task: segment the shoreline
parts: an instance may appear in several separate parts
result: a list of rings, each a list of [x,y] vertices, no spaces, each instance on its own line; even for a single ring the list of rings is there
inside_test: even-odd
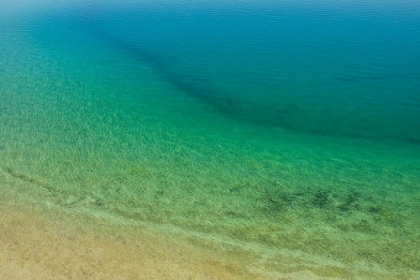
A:
[[[105,220],[78,214],[72,216],[59,213],[53,209],[47,213],[34,209],[30,204],[25,206],[5,202],[2,198],[0,224],[1,235],[0,242],[1,246],[0,255],[0,278],[5,279],[245,279],[254,279],[253,275],[233,265],[217,258],[209,252],[200,251],[192,245],[165,234],[157,234],[141,227],[134,229],[129,226],[114,225]]]
[[[270,247],[257,243],[249,243],[208,233],[190,231],[173,226],[134,221],[100,211],[96,211],[85,207],[65,208],[48,201],[48,193],[31,180],[26,180],[3,170],[0,173],[0,186],[2,190],[0,197],[0,279],[187,279],[331,279],[418,279],[420,272],[403,269],[389,269],[373,263],[361,263],[356,261],[349,263],[296,250],[284,250],[275,246]]]
[[[54,205],[42,205],[9,190],[4,190],[3,195],[0,199],[0,279],[182,279],[355,279],[416,279],[408,275],[394,274],[371,267],[351,267],[340,263],[313,261],[298,253],[287,256],[274,248],[270,253],[263,254],[248,244],[248,248],[243,248],[238,244],[229,244],[235,241],[198,237],[198,233],[193,233],[188,236],[179,230],[161,230],[166,226],[157,226],[153,229],[140,225],[135,225],[122,221],[116,221],[116,217],[80,211],[65,211]],[[20,185],[28,182],[15,182]]]

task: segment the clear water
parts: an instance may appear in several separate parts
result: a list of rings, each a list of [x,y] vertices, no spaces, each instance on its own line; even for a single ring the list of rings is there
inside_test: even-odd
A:
[[[58,4],[4,3],[0,5],[0,70],[0,165],[2,172],[32,184],[33,188],[23,193],[42,203],[50,203],[71,211],[103,212],[138,223],[177,229],[205,238],[209,236],[246,246],[250,244],[278,252],[302,252],[315,258],[332,258],[355,270],[357,266],[374,267],[403,277],[420,269],[420,4],[408,1],[332,3],[328,2],[248,1],[214,2],[196,1],[151,2],[132,1],[103,3],[91,1]]]

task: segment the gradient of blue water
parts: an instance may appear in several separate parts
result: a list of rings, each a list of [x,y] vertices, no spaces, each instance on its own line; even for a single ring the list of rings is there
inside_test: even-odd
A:
[[[159,74],[184,92],[208,105],[209,109],[235,120],[269,128],[275,126],[312,133],[386,139],[399,139],[414,142],[420,141],[420,18],[417,4],[396,5],[376,3],[337,5],[323,3],[318,5],[281,4],[231,3],[213,5],[209,3],[193,4],[182,3],[146,5],[132,3],[125,5],[94,5],[83,7],[69,15],[69,20],[94,39],[118,49],[139,62],[149,63]]]

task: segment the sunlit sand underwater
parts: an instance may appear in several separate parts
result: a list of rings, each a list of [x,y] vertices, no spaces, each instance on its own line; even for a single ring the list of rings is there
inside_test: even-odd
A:
[[[420,8],[417,3],[349,4],[339,7],[331,3],[256,3],[243,1],[211,4],[205,2],[100,4],[93,2],[13,10],[4,4],[0,26],[0,169],[3,225],[19,214],[7,214],[6,205],[23,200],[38,207],[50,220],[78,217],[77,227],[91,229],[92,218],[107,222],[113,230],[129,227],[135,239],[146,229],[208,252],[208,256],[228,262],[229,254],[243,257],[232,260],[230,275],[238,278],[353,279],[417,279],[420,275]],[[9,241],[6,234],[0,237],[4,249]],[[178,277],[206,278],[186,273]],[[126,278],[142,276],[125,273]],[[98,236],[106,235],[98,228]]]

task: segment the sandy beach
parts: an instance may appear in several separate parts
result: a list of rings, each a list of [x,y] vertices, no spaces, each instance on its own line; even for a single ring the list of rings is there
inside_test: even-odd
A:
[[[333,277],[334,273],[343,273],[338,268],[327,265],[312,264],[316,273],[308,270],[309,264],[299,257],[294,258],[285,256],[281,258],[273,256],[262,257],[261,253],[229,244],[221,244],[217,241],[153,229],[144,226],[134,225],[110,216],[101,216],[101,213],[75,212],[66,211],[51,204],[36,202],[27,197],[23,191],[32,184],[1,171],[0,178],[0,185],[3,189],[0,198],[0,279],[32,280],[37,279],[342,279]],[[285,264],[279,266],[279,261]],[[269,257],[273,257],[272,263]]]
[[[9,187],[0,196],[0,279],[176,279],[355,279],[394,279],[384,271],[364,270],[360,267],[346,267],[340,264],[312,262],[303,256],[270,255],[264,256],[259,252],[210,240],[184,236],[171,232],[160,231],[142,226],[135,226],[120,220],[94,213],[68,212],[55,206],[32,201],[19,194],[13,193]],[[0,174],[0,185],[14,184],[16,190],[23,190],[28,182],[21,181],[6,174]]]
[[[36,210],[30,206],[15,205],[16,203],[5,203],[3,195],[0,213],[0,279],[7,279],[241,279],[245,278],[252,279],[252,275],[238,267],[189,244],[167,236],[149,232],[144,229],[134,230],[128,227],[115,227],[103,220],[81,215],[68,216],[51,211],[47,214]]]

